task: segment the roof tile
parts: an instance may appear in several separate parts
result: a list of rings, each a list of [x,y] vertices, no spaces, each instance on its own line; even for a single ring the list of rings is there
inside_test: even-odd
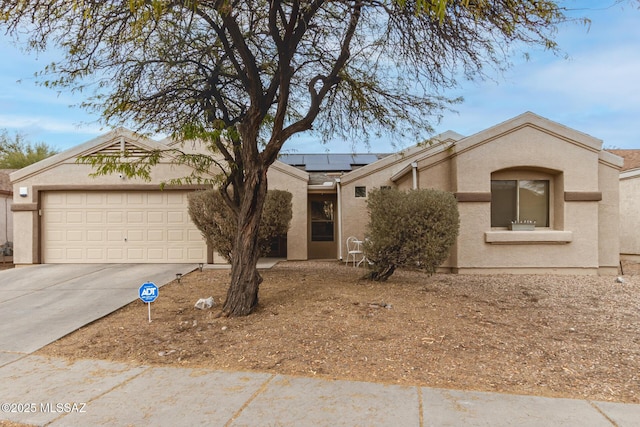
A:
[[[622,170],[623,171],[640,168],[640,149],[607,149],[607,151],[624,159],[624,164]]]

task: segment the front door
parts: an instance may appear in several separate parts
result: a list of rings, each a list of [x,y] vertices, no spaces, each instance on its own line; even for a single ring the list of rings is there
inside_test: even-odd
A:
[[[308,259],[337,259],[337,199],[336,194],[313,194],[308,197],[309,203],[308,209],[309,215],[309,232]]]

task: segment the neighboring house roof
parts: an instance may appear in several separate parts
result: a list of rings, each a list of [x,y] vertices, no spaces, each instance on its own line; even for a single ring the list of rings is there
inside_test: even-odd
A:
[[[607,149],[607,151],[624,159],[624,164],[621,171],[625,171],[640,168],[640,149]]]
[[[12,187],[9,175],[12,172],[16,169],[0,169],[0,194],[5,195],[13,195]]]

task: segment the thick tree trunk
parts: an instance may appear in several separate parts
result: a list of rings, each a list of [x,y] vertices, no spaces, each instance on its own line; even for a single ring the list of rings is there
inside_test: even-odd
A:
[[[258,304],[258,292],[262,278],[257,270],[257,265],[259,253],[258,246],[258,233],[260,221],[267,191],[266,167],[256,167],[257,170],[245,171],[246,173],[238,221],[238,227],[232,259],[231,281],[222,311],[222,316],[244,316],[250,314]]]

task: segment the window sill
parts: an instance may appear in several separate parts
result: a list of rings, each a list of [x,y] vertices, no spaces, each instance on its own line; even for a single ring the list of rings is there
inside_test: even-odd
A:
[[[567,244],[571,242],[573,237],[571,231],[566,231],[548,230],[523,231],[517,231],[499,230],[485,232],[485,242],[491,244]]]

